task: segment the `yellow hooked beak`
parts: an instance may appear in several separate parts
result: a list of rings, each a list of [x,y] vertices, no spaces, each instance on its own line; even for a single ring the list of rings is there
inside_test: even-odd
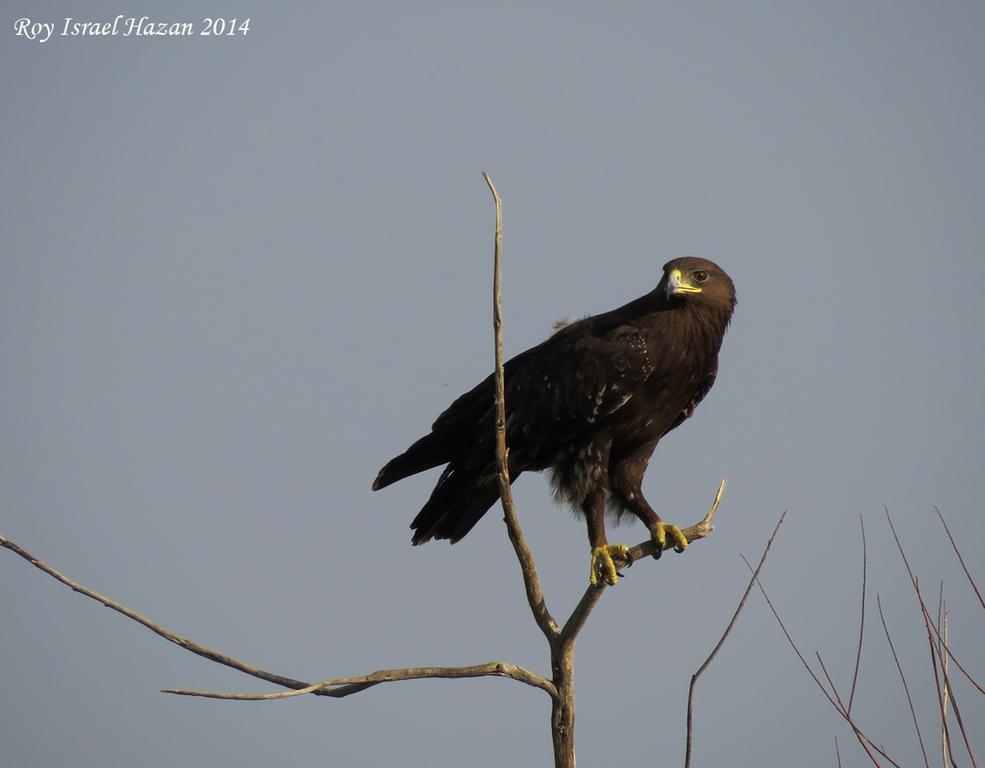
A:
[[[670,275],[668,285],[668,296],[674,296],[692,293],[700,293],[702,289],[691,284],[684,277],[680,269],[674,269]]]

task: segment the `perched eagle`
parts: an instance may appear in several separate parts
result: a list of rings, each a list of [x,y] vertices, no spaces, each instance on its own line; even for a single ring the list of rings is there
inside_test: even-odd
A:
[[[733,280],[715,263],[699,258],[680,258],[665,264],[661,281],[652,291],[614,310],[568,324],[541,343],[505,363],[506,436],[511,480],[525,471],[551,469],[556,498],[585,514],[591,548],[591,581],[615,583],[617,576],[613,555],[626,559],[628,548],[607,543],[605,527],[606,506],[617,518],[630,511],[646,525],[660,553],[668,544],[683,552],[688,543],[678,526],[663,522],[643,495],[640,484],[658,440],[686,420],[715,383],[718,353],[736,303]],[[494,383],[492,375],[454,401],[435,421],[430,432],[384,466],[373,483],[374,491],[429,468],[446,464],[430,497],[412,523],[414,545],[436,538],[458,542],[499,498],[494,435]]]

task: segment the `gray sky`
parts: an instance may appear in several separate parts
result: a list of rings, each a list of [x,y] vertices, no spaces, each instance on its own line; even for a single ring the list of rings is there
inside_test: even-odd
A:
[[[868,523],[870,606],[857,712],[860,724],[908,766],[921,762],[873,603],[879,591],[931,743],[934,702],[922,626],[882,514],[888,504],[928,594],[944,579],[956,654],[983,677],[983,617],[950,553],[931,508],[941,507],[979,580],[985,580],[980,486],[985,446],[980,291],[985,282],[985,7],[977,3],[469,3],[143,3],[3,3],[0,252],[0,531],[72,576],[196,640],[285,675],[316,679],[395,666],[509,660],[547,673],[546,649],[529,616],[499,514],[489,514],[462,544],[410,547],[408,524],[431,490],[434,472],[372,495],[368,487],[380,465],[425,431],[442,407],[492,369],[490,292],[492,208],[479,171],[490,171],[506,202],[506,349],[513,354],[541,340],[558,317],[602,312],[651,289],[667,259],[694,254],[717,260],[735,279],[740,303],[723,349],[719,382],[692,420],[658,447],[644,488],[665,518],[688,525],[703,515],[721,475],[730,479],[715,535],[682,555],[642,564],[605,597],[579,640],[577,748],[581,764],[680,762],[687,682],[726,624],[747,578],[739,553],[756,558],[780,512],[791,510],[764,577],[792,633],[848,688],[857,635],[861,513]],[[549,765],[548,702],[540,692],[501,680],[402,683],[346,699],[244,704],[165,697],[160,687],[269,690],[259,682],[190,655],[62,587],[9,553],[0,553],[0,741],[8,765]],[[758,596],[698,688],[695,765],[834,765],[834,734],[849,766],[864,762],[850,734],[803,673]],[[584,588],[589,553],[584,525],[551,503],[545,479],[532,474],[515,484],[522,522],[538,561],[551,609],[565,615]],[[53,38],[43,45],[13,36],[16,18],[106,20],[118,14],[200,22],[203,15],[252,18],[246,38]],[[964,686],[957,694],[982,758],[983,699]],[[610,529],[610,541],[639,542],[644,529]]]

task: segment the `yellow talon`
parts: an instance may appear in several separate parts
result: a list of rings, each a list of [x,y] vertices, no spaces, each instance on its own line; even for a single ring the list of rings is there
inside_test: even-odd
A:
[[[607,584],[614,585],[619,575],[613,557],[614,556],[626,562],[630,562],[630,550],[625,544],[597,546],[592,551],[590,577],[590,583],[594,586],[598,586],[600,574]]]
[[[659,558],[659,554],[667,547],[668,538],[671,540],[674,547],[677,552],[682,552],[687,549],[688,545],[687,539],[681,530],[677,525],[659,522],[652,533],[652,537],[659,546],[659,551],[654,555]]]

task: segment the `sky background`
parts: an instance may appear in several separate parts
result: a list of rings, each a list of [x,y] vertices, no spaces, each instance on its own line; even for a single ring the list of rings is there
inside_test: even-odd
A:
[[[548,674],[546,646],[531,619],[499,512],[490,513],[461,544],[410,547],[409,523],[430,492],[436,470],[372,495],[368,487],[381,465],[426,431],[438,412],[492,369],[491,290],[493,207],[479,172],[490,172],[505,201],[505,334],[508,355],[541,341],[557,318],[603,312],[652,289],[668,259],[692,254],[716,260],[734,277],[740,302],[723,348],[717,385],[689,422],[658,446],[643,488],[664,518],[687,526],[703,516],[721,476],[730,479],[714,535],[681,554],[639,564],[603,599],[579,639],[576,662],[579,763],[681,764],[687,683],[726,625],[748,577],[739,553],[755,560],[781,512],[790,510],[763,579],[804,652],[820,651],[843,692],[849,687],[859,622],[859,515],[866,519],[870,592],[856,718],[905,765],[923,764],[873,599],[880,592],[932,754],[939,752],[924,628],[883,517],[888,505],[927,594],[947,594],[954,653],[983,679],[985,616],[962,576],[932,509],[940,506],[980,582],[985,580],[981,482],[985,453],[985,367],[980,300],[985,274],[985,4],[970,2],[419,3],[3,2],[0,210],[0,532],[69,575],[195,640],[283,675],[312,680],[405,665],[472,664],[501,658]],[[66,589],[10,553],[0,551],[0,761],[9,766],[550,765],[549,702],[541,692],[501,679],[393,683],[350,698],[237,703],[167,697],[164,686],[264,692],[272,687],[194,656]],[[849,732],[801,668],[757,595],[697,689],[694,765],[833,766],[836,734],[846,766],[866,761]],[[584,524],[553,504],[545,478],[526,474],[514,486],[521,517],[554,615],[565,616],[586,587],[589,552]],[[200,23],[204,15],[252,19],[246,38],[53,38],[44,45],[13,36],[16,18],[110,20],[117,14]],[[980,759],[985,755],[983,698],[964,684],[956,692]],[[644,529],[610,528],[610,541],[641,542]]]

